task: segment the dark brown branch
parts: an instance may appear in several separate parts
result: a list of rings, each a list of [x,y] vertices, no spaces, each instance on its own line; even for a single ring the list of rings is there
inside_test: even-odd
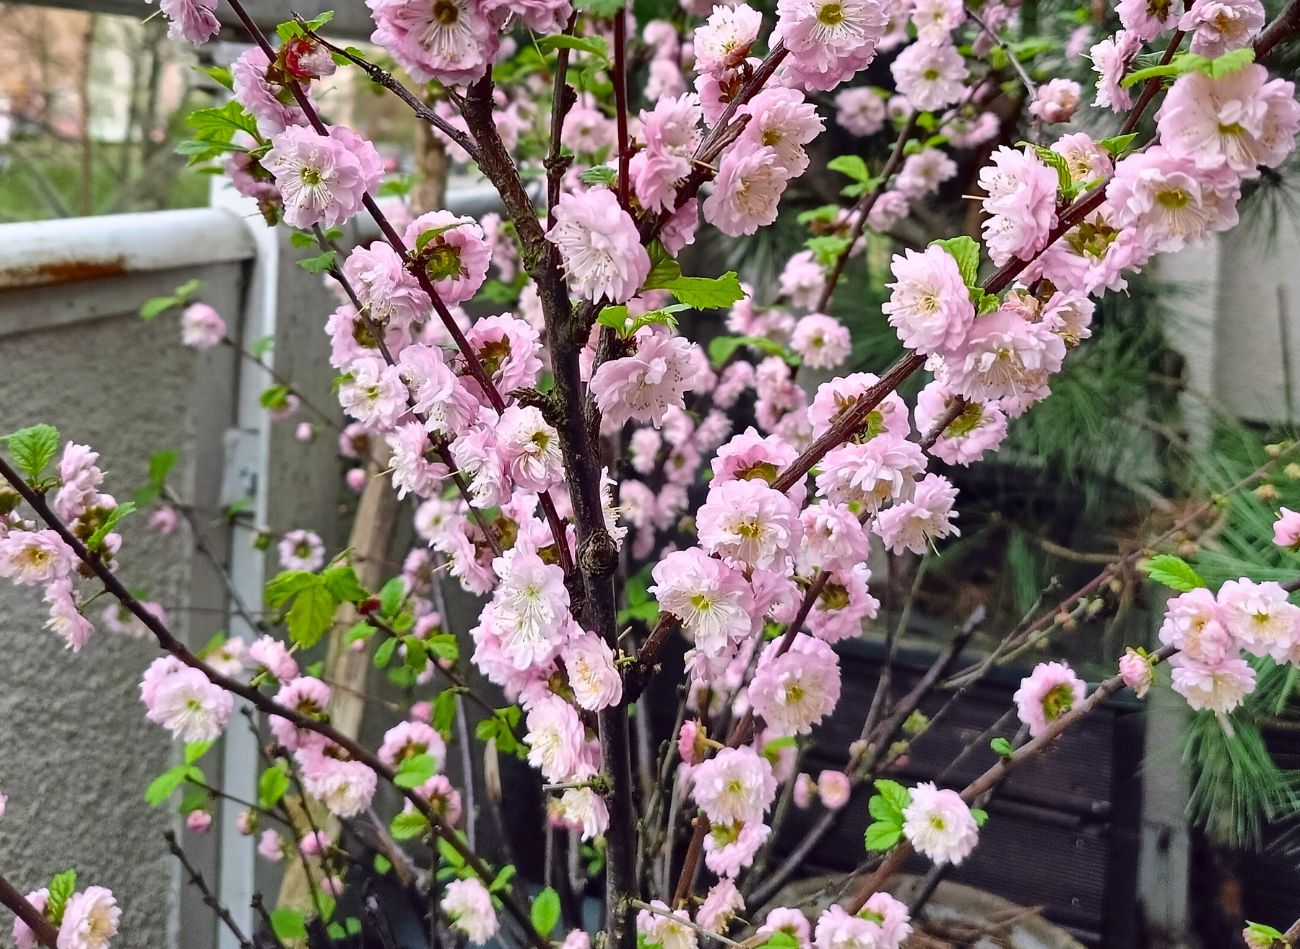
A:
[[[0,875],[0,902],[12,911],[26,924],[39,943],[49,949],[57,949],[58,932],[49,920],[27,900],[26,896],[18,891],[6,878]]]
[[[166,831],[163,836],[172,855],[179,861],[189,877],[190,882],[199,892],[203,902],[229,930],[242,949],[254,949],[254,945],[242,931],[229,912],[212,891],[201,873],[194,867],[177,841],[173,831]]]

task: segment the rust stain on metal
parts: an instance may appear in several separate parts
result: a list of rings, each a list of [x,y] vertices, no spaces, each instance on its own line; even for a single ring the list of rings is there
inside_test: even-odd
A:
[[[71,259],[63,260],[52,260],[30,265],[0,268],[0,288],[11,288],[71,283],[121,275],[128,271],[126,257],[121,255],[111,258],[96,260]]]

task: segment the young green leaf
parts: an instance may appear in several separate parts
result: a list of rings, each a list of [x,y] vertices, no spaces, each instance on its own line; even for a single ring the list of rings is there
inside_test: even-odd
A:
[[[865,843],[867,851],[886,851],[891,849],[902,839],[902,829],[900,825],[877,821],[867,826],[865,834]]]
[[[54,875],[48,886],[48,895],[44,911],[44,915],[57,927],[62,920],[68,899],[72,896],[76,888],[77,874],[75,869],[70,869]]]
[[[416,788],[428,781],[438,773],[438,761],[431,755],[426,753],[412,756],[405,758],[400,762],[393,782],[399,787],[408,788]]]
[[[450,737],[456,714],[456,692],[450,689],[438,693],[434,700],[432,714],[432,725],[445,739]]]
[[[304,914],[300,911],[285,907],[281,907],[272,911],[270,915],[271,926],[278,940],[287,941],[306,939],[308,934]]]
[[[110,511],[101,523],[85,542],[88,549],[92,551],[98,551],[108,534],[112,531],[121,520],[136,510],[136,505],[134,501],[126,501]]]
[[[330,271],[335,265],[338,255],[336,251],[330,250],[318,255],[297,261],[299,267],[313,274],[318,274]]]
[[[990,741],[990,748],[999,756],[1005,758],[1011,757],[1014,753],[1014,749],[1010,741],[1004,737],[999,736],[994,738]]]
[[[1207,586],[1206,581],[1187,563],[1175,555],[1161,554],[1140,563],[1138,568],[1145,573],[1155,582],[1180,592],[1184,592]]]
[[[18,430],[0,439],[7,443],[8,452],[21,472],[31,481],[39,480],[47,467],[59,451],[60,435],[59,430],[53,426],[42,423]]]
[[[867,182],[871,177],[868,167],[864,159],[856,155],[841,155],[830,160],[826,166],[828,170],[839,172],[858,182]]]
[[[290,778],[286,767],[281,761],[277,761],[274,765],[263,770],[259,777],[258,790],[258,805],[265,809],[273,809],[290,789]]]
[[[369,597],[369,593],[360,583],[353,568],[345,564],[336,564],[325,569],[321,575],[325,586],[336,603],[355,603],[363,601]]]
[[[720,277],[714,278],[681,276],[664,286],[681,304],[698,309],[726,308],[745,297],[745,293],[739,282],[737,272],[729,271]]]
[[[530,912],[530,919],[534,928],[544,937],[549,937],[560,920],[561,912],[561,907],[558,894],[552,887],[545,887],[534,900]]]
[[[980,260],[980,248],[978,243],[968,236],[962,236],[932,241],[930,246],[936,246],[940,247],[950,254],[957,263],[960,274],[968,287],[977,287],[979,282],[978,276]]]
[[[331,625],[336,607],[335,601],[318,577],[318,583],[306,587],[298,593],[287,615],[289,636],[294,643],[303,648],[308,648],[316,644]]]
[[[390,824],[390,831],[396,840],[408,840],[421,836],[427,831],[429,826],[424,816],[417,811],[402,811],[395,815]]]

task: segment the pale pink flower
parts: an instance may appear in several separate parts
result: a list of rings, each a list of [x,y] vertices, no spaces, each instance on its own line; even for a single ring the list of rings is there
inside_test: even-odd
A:
[[[598,711],[618,702],[622,695],[622,678],[614,663],[614,652],[600,636],[584,631],[580,634],[568,640],[561,650],[561,657],[568,675],[569,685],[579,706],[590,711]]]
[[[907,197],[895,188],[882,192],[872,206],[867,216],[867,225],[871,230],[882,233],[887,232],[910,213],[910,206]]]
[[[215,309],[205,303],[197,302],[186,307],[181,316],[181,344],[200,350],[209,349],[221,342],[226,332],[225,323]]]
[[[745,902],[732,879],[724,877],[711,888],[696,912],[696,924],[710,932],[725,933],[738,913],[744,910]]]
[[[586,767],[584,730],[577,711],[560,697],[553,694],[546,694],[536,700],[528,712],[526,720],[529,763],[540,771],[549,782],[567,782]]]
[[[759,849],[767,840],[770,835],[770,828],[759,820],[744,822],[712,823],[704,841],[704,860],[708,869],[722,877],[735,877],[744,869],[751,865]]]
[[[273,863],[278,863],[282,861],[284,856],[283,840],[278,832],[272,829],[268,829],[263,831],[259,838],[257,849],[258,854],[264,859]]]
[[[466,337],[491,380],[500,392],[509,392],[515,389],[535,387],[543,371],[539,331],[525,321],[505,313],[479,318],[466,333]],[[473,392],[478,392],[477,384],[467,378]],[[457,426],[452,420],[447,420],[453,432]]]
[[[851,354],[852,342],[848,328],[837,319],[818,312],[800,318],[791,337],[791,348],[803,358],[804,365],[816,369],[833,369],[843,364]]]
[[[772,87],[761,91],[739,110],[738,115],[748,116],[749,120],[737,141],[734,150],[741,151],[769,146],[775,150],[779,161],[789,178],[800,177],[808,167],[809,159],[804,147],[822,132],[824,125],[814,105],[806,101],[802,93],[795,89]]]
[[[188,743],[214,740],[224,731],[233,708],[232,695],[213,683],[199,670],[188,667],[157,666],[162,660],[156,660],[139,685],[148,720],[166,728],[176,737]]]
[[[1029,727],[1030,736],[1036,737],[1042,734],[1051,724],[1084,700],[1087,690],[1086,684],[1074,672],[1068,664],[1059,662],[1045,662],[1037,665],[1029,676],[1023,679],[1014,696],[1019,720]]]
[[[776,907],[768,912],[762,925],[757,930],[758,934],[768,935],[783,933],[794,938],[798,949],[808,949],[812,935],[812,926],[803,912],[797,909],[782,907]]]
[[[450,921],[453,929],[465,936],[470,943],[480,945],[488,943],[501,927],[489,891],[478,878],[471,877],[452,881],[446,885],[442,899],[439,905]]]
[[[204,834],[209,830],[213,822],[213,816],[209,811],[201,809],[197,809],[189,812],[186,816],[185,823],[186,829],[193,833],[200,834]]]
[[[800,570],[817,569],[841,570],[866,561],[869,555],[870,543],[866,532],[857,517],[847,505],[821,501],[806,508],[800,516],[803,542],[799,554]]]
[[[753,632],[753,591],[740,571],[718,559],[708,557],[697,546],[681,551],[669,552],[652,569],[653,584],[648,591],[657,600],[662,611],[678,618],[687,634],[694,640],[696,647],[709,656],[720,656],[730,643],[738,643]]]
[[[1144,698],[1154,680],[1154,672],[1150,660],[1133,649],[1129,647],[1119,661],[1119,672],[1126,685],[1131,688],[1139,699]]]
[[[1117,228],[1138,230],[1142,243],[1152,252],[1173,252],[1203,239],[1208,233],[1228,229],[1237,223],[1236,205],[1240,195],[1240,177],[1224,167],[1212,170],[1198,168],[1193,159],[1176,157],[1161,144],[1140,153],[1130,154],[1117,163],[1114,176],[1107,186],[1107,201],[1114,210],[1113,223]]]
[[[698,940],[695,929],[691,925],[690,913],[685,909],[672,910],[660,900],[652,900],[649,904],[656,912],[645,909],[639,911],[636,920],[638,943],[642,941],[659,949],[698,949]]]
[[[881,307],[906,347],[923,354],[954,351],[963,344],[976,315],[969,293],[953,256],[936,244],[919,253],[910,249],[893,257],[891,269],[896,281],[886,285],[891,291],[890,299]]]
[[[21,586],[44,585],[65,578],[72,572],[76,556],[55,531],[47,529],[31,531],[13,530],[0,537],[0,575]]]
[[[871,63],[886,25],[885,14],[876,0],[778,0],[776,33],[791,52],[786,69],[794,79],[812,89],[827,92]]]
[[[759,228],[775,222],[779,202],[790,176],[777,151],[768,145],[753,150],[729,149],[722,157],[712,191],[703,204],[704,219],[731,238],[754,234]]]
[[[498,31],[489,20],[481,3],[476,0],[437,0],[433,4],[423,0],[366,0],[377,26],[370,40],[390,52],[400,65],[419,82],[439,81],[453,85],[465,85],[481,77],[490,66],[498,48]]]
[[[1171,0],[1119,0],[1115,10],[1123,27],[1143,41],[1150,41],[1161,33],[1173,28],[1178,22],[1182,9],[1181,5]]]
[[[564,584],[563,572],[557,565],[545,563],[536,552],[517,546],[492,562],[501,581],[495,592],[491,606],[502,649],[517,670],[542,663],[553,657],[559,645],[564,626],[570,621],[568,592]]]
[[[936,540],[960,535],[960,531],[952,522],[958,514],[954,509],[957,490],[944,476],[929,473],[916,484],[912,500],[898,502],[877,514],[875,527],[886,548],[896,555],[906,550],[922,555]]]
[[[370,807],[379,781],[376,772],[362,762],[336,759],[313,746],[303,746],[297,753],[304,788],[308,794],[319,799],[330,813],[341,819],[353,817]]]
[[[880,378],[871,373],[859,372],[835,378],[819,386],[807,416],[815,436],[822,436],[862,397],[873,391],[879,384]],[[906,405],[896,393],[890,393],[883,398],[867,416],[859,430],[862,435],[868,437],[883,433],[906,437],[911,431]],[[799,497],[792,494],[791,498],[799,502]]]
[[[687,718],[682,724],[679,730],[676,743],[678,754],[685,766],[696,765],[706,757],[707,749],[704,743],[707,736],[705,730],[697,719]]]
[[[160,0],[160,9],[169,21],[168,37],[172,39],[183,38],[196,46],[204,43],[219,32],[220,25],[214,13],[218,0]]]
[[[1063,340],[1042,323],[1031,323],[1012,308],[1005,307],[975,319],[962,349],[950,355],[945,381],[952,391],[970,400],[1017,399],[1020,411],[1048,394],[1047,378],[1060,370],[1066,352]],[[1009,414],[1018,415],[1011,405],[1004,403],[1002,407]]]
[[[890,67],[898,90],[916,111],[937,111],[960,100],[964,93],[968,70],[960,53],[950,44],[937,46],[915,43],[907,47],[896,58]]]
[[[877,916],[881,934],[881,941],[879,949],[898,949],[912,932],[907,905],[888,893],[884,892],[876,892],[865,902],[864,910]]]
[[[698,198],[692,197],[677,209],[661,228],[659,236],[661,242],[669,254],[676,255],[685,247],[694,243],[700,219]]]
[[[591,949],[591,944],[590,935],[579,929],[574,929],[567,934],[561,945],[560,949]]]
[[[769,762],[749,747],[722,749],[716,756],[701,763],[692,772],[692,797],[712,823],[761,822],[763,814],[775,798],[777,782]]]
[[[433,758],[435,770],[441,769],[446,757],[446,744],[440,735],[424,721],[404,721],[397,724],[386,732],[378,752],[379,759],[391,767],[396,767],[402,760],[423,755],[428,755]]]
[[[801,531],[796,508],[786,496],[759,480],[734,480],[712,485],[706,500],[697,512],[696,521],[701,545],[707,550],[751,567],[771,569],[784,564],[798,542]]]
[[[1269,656],[1278,662],[1285,662],[1300,639],[1300,608],[1289,602],[1286,590],[1279,584],[1271,581],[1259,583],[1244,578],[1224,582],[1218,592],[1217,601],[1222,622],[1240,647],[1254,656]],[[1218,657],[1208,657],[1210,661]]]
[[[247,651],[248,657],[260,673],[265,673],[283,683],[297,678],[299,674],[299,667],[284,643],[269,635],[263,635],[250,644]]]
[[[1295,133],[1300,127],[1300,104],[1294,100],[1294,84],[1280,79],[1270,80],[1267,68],[1251,63],[1217,79],[1196,71],[1177,78],[1156,117],[1161,144],[1170,157],[1189,161],[1202,171],[1226,168],[1245,179],[1258,177],[1258,165],[1278,165],[1294,148]]]
[[[537,34],[552,34],[562,32],[573,10],[570,0],[482,0],[482,8],[499,30],[507,30],[519,22]]]
[[[430,299],[407,268],[401,256],[385,241],[375,241],[367,247],[358,246],[351,251],[342,267],[343,274],[374,322],[379,326],[407,330],[427,319],[432,305]]]
[[[894,183],[894,188],[905,197],[911,199],[919,198],[938,189],[941,184],[955,176],[958,170],[956,163],[938,148],[929,147],[906,157]]]
[[[508,475],[515,485],[529,491],[542,492],[559,483],[564,478],[563,463],[558,432],[544,419],[538,407],[510,405],[501,414],[497,424],[496,439],[497,451]]]
[[[429,439],[424,426],[413,418],[401,423],[384,435],[391,452],[390,459],[392,482],[400,500],[410,492],[423,499],[437,494],[449,473],[447,465],[440,461],[430,461],[428,457]]]
[[[916,0],[912,5],[911,20],[916,32],[918,42],[932,46],[941,46],[952,42],[952,31],[965,21],[965,10],[960,0]]]
[[[605,834],[609,825],[609,813],[605,799],[591,787],[568,788],[557,798],[551,798],[548,804],[549,816],[561,826],[580,834],[583,840],[593,840]]]
[[[290,126],[272,138],[272,149],[260,159],[262,166],[273,175],[284,204],[283,215],[285,222],[296,228],[308,229],[317,224],[327,227],[335,227],[352,217],[361,208],[363,196],[377,185],[382,177],[382,162],[373,144],[342,126],[331,126],[328,136],[320,135],[312,129],[300,126]]]
[[[290,99],[290,104],[282,101],[279,94],[284,87],[273,87],[267,78],[271,62],[266,53],[257,45],[250,47],[237,58],[231,66],[233,97],[255,118],[259,133],[268,138],[281,132],[290,125],[306,126],[308,122],[306,115],[294,100]]]
[[[150,530],[161,535],[174,534],[179,525],[179,516],[174,508],[169,505],[161,505],[150,512],[147,525]]]
[[[693,46],[695,54],[695,67],[698,71],[714,73],[737,67],[744,62],[762,27],[762,14],[745,3],[738,3],[733,6],[722,4],[714,7],[706,22],[696,27],[693,36]]]
[[[1207,589],[1197,588],[1183,593],[1170,599],[1166,605],[1164,618],[1158,634],[1161,643],[1174,647],[1199,662],[1210,664],[1218,662],[1237,652],[1233,637],[1223,621],[1224,617],[1214,594]]]
[[[821,640],[799,632],[786,652],[779,654],[782,640],[774,640],[765,647],[746,693],[752,707],[776,734],[783,736],[807,733],[833,710],[840,697],[841,682],[838,658],[832,648]]]
[[[1183,31],[1193,33],[1189,51],[1210,58],[1216,58],[1226,52],[1246,46],[1263,27],[1265,20],[1265,11],[1259,0],[1196,0],[1178,21],[1178,28]]]
[[[118,932],[122,913],[110,889],[91,885],[83,891],[73,893],[67,900],[58,932],[57,949],[106,949]]]
[[[999,267],[1014,257],[1029,260],[1046,245],[1052,226],[1056,223],[1055,202],[1058,185],[1057,174],[1037,157],[1028,147],[1020,151],[1003,146],[995,150],[979,175],[979,185],[987,193],[981,205],[989,217],[982,227],[990,257]]]
[[[827,275],[810,250],[804,250],[795,254],[788,260],[779,277],[779,283],[781,294],[789,298],[791,305],[808,309],[814,306],[825,284]]]
[[[883,98],[873,88],[862,86],[840,90],[835,96],[836,120],[839,125],[852,134],[860,136],[874,135],[884,127],[885,109]]]
[[[348,376],[339,388],[338,399],[345,412],[369,427],[383,429],[392,427],[407,410],[409,394],[398,367],[390,364],[378,356],[365,356],[358,359],[351,365]]]
[[[947,426],[931,448],[930,454],[949,464],[967,465],[982,458],[986,451],[997,449],[1007,435],[1007,419],[1002,410],[994,403],[976,402],[968,403],[960,415]],[[956,395],[942,382],[932,381],[918,395],[915,413],[916,429],[927,436],[956,399]]]
[[[44,626],[61,638],[67,648],[77,653],[85,646],[93,632],[93,626],[81,611],[82,605],[71,578],[66,577],[47,583],[43,597],[49,608],[49,618]]]
[[[857,564],[850,569],[833,571],[821,597],[817,599],[808,619],[808,630],[820,639],[832,644],[862,635],[864,621],[876,618],[881,604],[869,591],[870,570],[863,564]]]
[[[605,299],[612,303],[622,303],[631,298],[645,281],[650,269],[650,261],[632,218],[619,205],[616,195],[607,187],[596,187],[582,193],[564,193],[554,209],[555,223],[547,233],[548,239],[557,246],[573,290],[580,297],[595,302]]]
[[[1273,526],[1273,537],[1275,545],[1286,549],[1295,550],[1300,547],[1300,513],[1283,506]]]
[[[41,945],[32,931],[21,918],[15,917],[12,928],[12,935],[16,949],[40,949]],[[44,913],[48,903],[49,893],[48,888],[44,887],[26,894],[25,899],[37,910]]]
[[[1186,699],[1190,707],[1197,711],[1208,710],[1224,715],[1236,708],[1255,688],[1255,671],[1244,659],[1237,657],[1229,658],[1213,664],[1204,664],[1178,653],[1169,660],[1172,670],[1172,689]]]
[[[1029,108],[1030,114],[1048,123],[1067,122],[1077,110],[1081,100],[1082,89],[1078,82],[1065,78],[1056,77],[1038,87],[1037,93]]]
[[[851,785],[849,777],[843,772],[832,770],[824,770],[819,773],[817,780],[817,790],[819,798],[827,809],[834,811],[843,808],[849,801],[851,793]]]
[[[616,133],[615,124],[598,109],[583,105],[577,105],[570,110],[565,117],[561,138],[562,144],[577,153],[596,154],[614,145]]]
[[[701,122],[702,110],[697,95],[685,94],[679,97],[664,96],[658,99],[653,110],[640,112],[642,138],[647,145],[633,157],[629,169],[635,194],[645,207],[657,212],[672,211],[675,207],[677,186],[691,170],[690,160],[702,138]]]
[[[818,949],[882,949],[885,945],[881,923],[860,915],[850,915],[839,904],[833,904],[817,918],[813,945]]]
[[[591,378],[590,391],[609,425],[620,425],[632,419],[661,426],[669,407],[683,408],[684,394],[694,386],[699,372],[692,358],[692,344],[684,338],[647,327],[637,332],[635,354],[601,363]]]
[[[816,481],[819,492],[833,503],[862,503],[871,511],[877,510],[887,501],[908,500],[914,487],[915,479],[925,471],[926,460],[919,446],[903,437],[886,432],[876,436],[863,443],[849,443],[833,450],[824,457]]]
[[[1097,92],[1092,104],[1096,107],[1109,109],[1115,112],[1124,112],[1133,106],[1130,90],[1122,87],[1121,82],[1132,59],[1136,56],[1142,45],[1140,38],[1128,31],[1120,30],[1113,35],[1091,47],[1089,55],[1093,64],[1093,70],[1098,73]]]
[[[969,807],[955,791],[937,788],[933,782],[922,782],[910,790],[910,803],[904,810],[903,833],[917,851],[937,864],[959,865],[974,849],[978,841],[978,827]]]
[[[439,297],[450,307],[472,299],[484,282],[491,261],[491,251],[482,228],[471,217],[454,215],[451,211],[440,210],[420,215],[406,227],[404,237],[405,243],[414,250],[421,236],[433,232],[435,236],[428,238],[419,253],[419,258]]]

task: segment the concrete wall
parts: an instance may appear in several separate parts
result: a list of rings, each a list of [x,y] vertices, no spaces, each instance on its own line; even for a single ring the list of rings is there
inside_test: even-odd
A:
[[[217,509],[221,474],[221,432],[230,421],[234,358],[227,348],[198,354],[181,346],[175,312],[146,324],[136,315],[141,304],[195,276],[206,281],[201,297],[229,317],[241,312],[252,244],[239,218],[217,211],[171,212],[147,223],[137,216],[44,224],[39,239],[25,224],[0,227],[0,328],[0,433],[42,421],[58,426],[63,436],[99,449],[109,492],[123,499],[144,481],[150,453],[175,448],[182,455],[174,479],[177,492],[209,511]],[[101,628],[81,654],[71,654],[45,629],[39,591],[0,586],[0,634],[6,660],[0,665],[0,788],[9,795],[9,812],[0,825],[0,868],[21,889],[44,885],[52,874],[74,866],[83,882],[111,886],[123,907],[124,947],[212,946],[210,915],[180,883],[161,833],[177,821],[172,807],[150,808],[142,798],[147,783],[171,763],[168,735],[144,719],[136,688],[141,672],[158,653],[151,641],[119,638]],[[123,523],[122,578],[163,605],[176,632],[199,644],[224,625],[224,591],[185,530],[166,538],[149,533],[141,514]],[[216,857],[210,839],[185,841],[196,862],[212,872]],[[171,236],[172,246],[150,243],[160,224]],[[90,611],[93,619],[108,602],[100,599]]]

